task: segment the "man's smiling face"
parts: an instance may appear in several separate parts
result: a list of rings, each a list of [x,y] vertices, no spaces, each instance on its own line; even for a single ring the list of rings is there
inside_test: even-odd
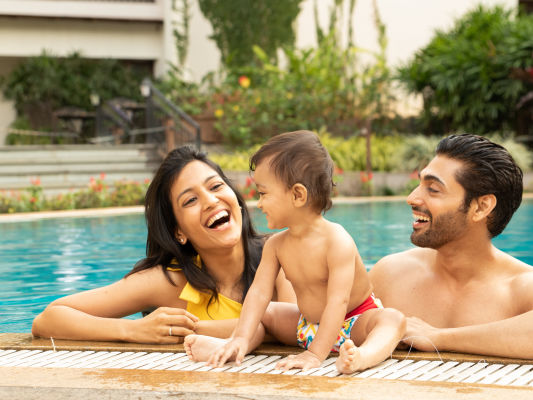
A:
[[[411,237],[412,243],[420,247],[427,247],[437,249],[446,244],[461,237],[468,229],[467,210],[464,209],[464,202],[465,190],[455,179],[456,173],[465,165],[460,161],[454,160],[444,156],[436,156],[420,174],[420,184],[408,197],[407,202],[412,208],[414,221]]]

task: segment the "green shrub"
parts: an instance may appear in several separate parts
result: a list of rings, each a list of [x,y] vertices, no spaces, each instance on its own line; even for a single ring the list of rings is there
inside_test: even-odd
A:
[[[525,83],[513,77],[513,71],[517,68],[528,68],[533,66],[533,15],[525,16],[517,16],[501,7],[488,8],[479,6],[456,21],[452,29],[445,31],[437,31],[430,43],[416,54],[410,62],[399,70],[398,76],[410,92],[424,95],[424,119],[429,130],[444,132],[459,130],[482,134],[499,130],[513,125],[517,100],[527,91]]]
[[[44,52],[40,56],[27,58],[13,69],[0,83],[0,87],[4,93],[5,97],[14,101],[18,117],[32,129],[45,130],[56,129],[53,111],[68,106],[88,110],[93,108],[90,101],[91,94],[97,94],[101,102],[118,97],[122,97],[141,100],[139,88],[142,77],[139,72],[122,64],[117,60],[107,59],[96,60],[83,58],[79,53],[74,53],[64,58],[54,57]]]
[[[371,135],[371,158],[373,171],[388,172],[394,171],[405,172],[416,172],[412,179],[417,180],[416,173],[428,164],[435,155],[435,150],[438,143],[442,138],[438,136],[412,135],[405,136],[395,135],[383,136]],[[323,145],[329,152],[337,168],[343,171],[366,171],[366,138],[361,136],[353,136],[345,139],[321,130],[318,134]],[[488,136],[489,139],[504,146],[509,152],[523,171],[531,171],[533,166],[533,154],[522,144],[517,142],[511,137],[505,137],[501,135],[493,134]],[[221,166],[223,170],[248,171],[250,156],[260,147],[257,145],[247,150],[239,150],[234,152],[209,155],[211,159]]]
[[[20,191],[0,191],[0,213],[8,213],[55,210],[61,210],[118,206],[142,205],[144,202],[144,197],[149,183],[149,179],[142,183],[131,181],[120,181],[116,182],[111,186],[105,182],[105,174],[101,174],[99,178],[91,178],[89,183],[86,189],[71,191],[51,196],[45,196],[39,178],[33,179],[30,186],[24,190]]]

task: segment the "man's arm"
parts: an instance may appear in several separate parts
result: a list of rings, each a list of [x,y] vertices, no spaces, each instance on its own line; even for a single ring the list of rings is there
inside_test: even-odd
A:
[[[404,342],[422,351],[447,351],[505,357],[529,359],[533,359],[533,343],[531,339],[533,335],[533,310],[510,318],[484,324],[453,328],[436,328],[415,317],[407,318],[407,327]]]
[[[515,358],[533,359],[533,307],[533,272],[528,272],[516,277],[510,289],[518,303],[518,309],[521,313],[512,317],[497,321],[482,324],[453,328],[436,328],[417,318],[412,317],[407,319],[407,328],[404,342],[422,351],[448,351],[468,353]]]

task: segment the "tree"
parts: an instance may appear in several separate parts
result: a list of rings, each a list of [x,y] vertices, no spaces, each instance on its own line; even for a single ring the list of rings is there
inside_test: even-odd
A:
[[[212,37],[221,53],[222,63],[230,69],[246,66],[253,62],[254,58],[252,47],[257,44],[272,60],[276,60],[276,51],[280,47],[293,45],[295,37],[292,25],[300,10],[299,6],[302,0],[256,0],[252,1],[246,0],[199,0],[200,9],[206,18],[211,22],[213,29]]]

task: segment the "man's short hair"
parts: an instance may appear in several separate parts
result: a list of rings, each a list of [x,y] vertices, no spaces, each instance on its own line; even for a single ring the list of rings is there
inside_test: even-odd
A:
[[[523,190],[523,172],[506,149],[500,145],[492,142],[485,137],[469,134],[461,135],[451,135],[441,140],[437,146],[436,154],[462,161],[465,165],[457,173],[455,177],[460,185],[465,189],[464,210],[468,209],[473,199],[485,195],[494,194],[498,202],[488,218],[487,227],[492,237],[499,235],[504,229],[521,203]]]
[[[328,151],[324,148],[316,134],[309,131],[301,130],[277,135],[268,140],[250,159],[250,170],[253,171],[264,159],[269,159],[271,168],[276,177],[282,181],[289,190],[294,184],[299,183],[306,187],[308,194],[308,203],[311,207],[319,212],[327,211],[332,206],[331,195],[334,186],[332,181],[334,165]]]

